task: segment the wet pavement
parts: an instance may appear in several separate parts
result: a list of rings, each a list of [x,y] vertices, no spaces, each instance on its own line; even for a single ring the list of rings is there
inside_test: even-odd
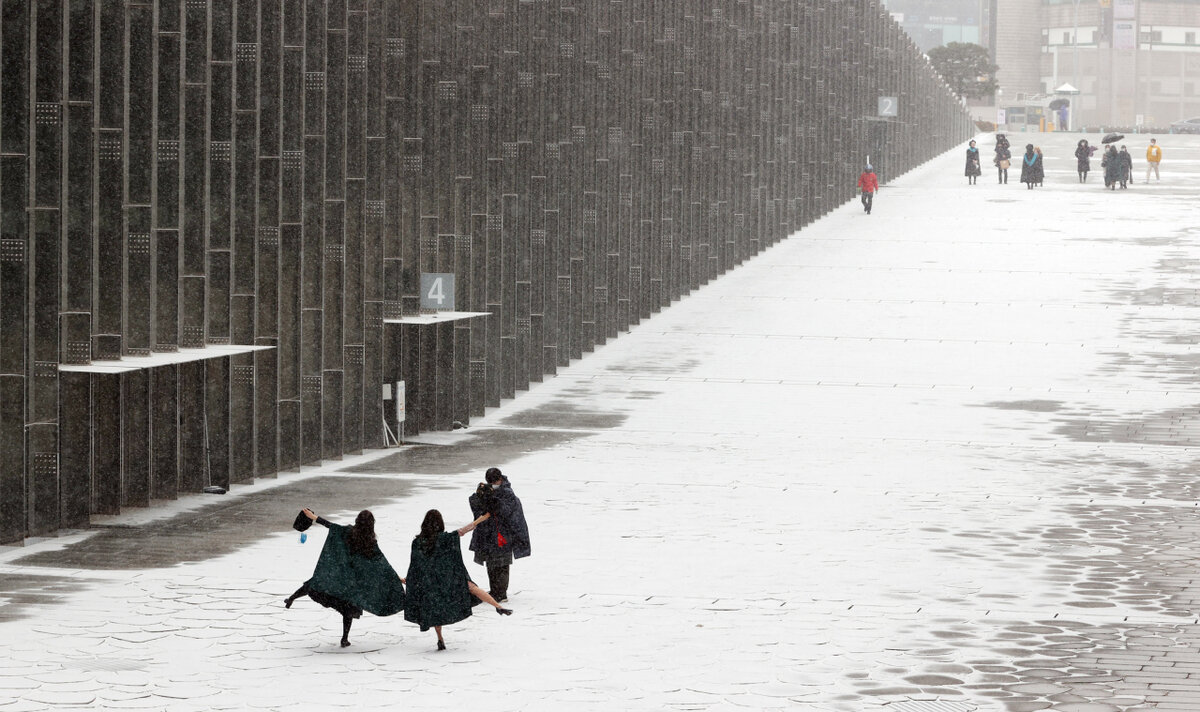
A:
[[[966,185],[957,151],[884,188],[870,217],[850,204],[462,430],[242,487],[225,496],[198,496],[100,521],[91,529],[0,551],[0,712],[81,706],[106,709],[287,709],[304,706],[511,709],[762,710],[926,712],[1135,712],[1200,709],[1200,482],[1196,477],[1200,385],[1196,383],[1199,234],[1191,218],[1200,188],[1200,137],[1164,137],[1163,183],[1113,192],[1074,181],[1073,136],[1045,135],[1046,187]],[[492,464],[509,474],[532,522],[534,555],[514,565],[509,619],[479,608],[471,619],[446,629],[449,651],[434,652],[433,637],[396,618],[363,617],[341,650],[335,615],[306,600],[285,611],[281,600],[309,575],[325,532],[316,527],[305,545],[288,526],[301,505],[347,524],[363,506],[376,512],[381,547],[403,575],[409,543],[426,509],[437,507],[453,527],[467,522],[466,496]]]

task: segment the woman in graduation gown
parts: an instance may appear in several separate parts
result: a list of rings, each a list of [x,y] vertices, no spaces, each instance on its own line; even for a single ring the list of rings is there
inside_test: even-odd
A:
[[[490,517],[486,513],[457,531],[446,532],[443,518],[438,510],[429,510],[425,516],[419,533],[413,540],[407,577],[408,594],[404,617],[409,622],[417,623],[423,632],[433,627],[437,636],[437,650],[446,650],[441,627],[461,621],[470,616],[472,607],[480,601],[491,604],[500,615],[510,615],[512,611],[502,607],[493,597],[470,580],[463,562],[459,539]]]
[[[284,602],[288,609],[296,599],[305,595],[320,604],[338,611],[343,616],[343,634],[340,643],[343,648],[351,645],[348,636],[353,620],[360,617],[364,610],[379,616],[391,616],[405,609],[406,597],[402,580],[391,566],[378,546],[374,530],[374,515],[366,509],[358,514],[354,525],[349,527],[331,523],[306,508],[302,514],[330,529],[312,577]]]

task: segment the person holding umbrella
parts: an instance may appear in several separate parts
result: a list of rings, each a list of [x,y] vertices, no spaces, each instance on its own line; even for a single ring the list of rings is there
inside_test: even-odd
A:
[[[1111,190],[1115,190],[1116,184],[1120,178],[1124,167],[1123,162],[1118,155],[1115,146],[1110,144],[1106,147],[1104,156],[1101,164],[1104,171],[1105,187]]]

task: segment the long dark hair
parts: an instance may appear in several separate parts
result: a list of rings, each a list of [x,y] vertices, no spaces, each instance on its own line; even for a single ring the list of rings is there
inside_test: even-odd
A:
[[[432,554],[438,535],[445,531],[445,527],[443,518],[439,511],[435,509],[431,509],[426,514],[422,523],[420,532],[417,537],[421,542],[422,547],[426,555]]]
[[[358,515],[354,524],[349,530],[346,536],[347,546],[351,553],[363,556],[370,556],[378,545],[374,529],[375,519],[372,513],[368,510],[363,510]]]

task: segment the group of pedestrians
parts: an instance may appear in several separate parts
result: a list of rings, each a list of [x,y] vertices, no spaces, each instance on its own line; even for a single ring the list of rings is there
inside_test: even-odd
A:
[[[1026,184],[1028,189],[1043,185],[1044,179],[1043,155],[1041,149],[1033,144],[1027,144],[1025,152],[1020,159],[1021,163],[1020,181]],[[1012,159],[1009,140],[1002,132],[996,135],[996,143],[994,149],[993,165],[997,168],[998,184],[1008,184],[1008,173]],[[968,179],[968,184],[975,185],[982,173],[980,153],[975,140],[971,140],[966,151],[966,161],[964,174]]]
[[[1101,167],[1104,172],[1104,186],[1110,190],[1125,189],[1133,182],[1133,160],[1125,145],[1118,147],[1112,143],[1107,145],[1101,159]],[[1044,177],[1041,149],[1029,143],[1022,164],[1022,181],[1031,189],[1042,184]],[[1097,151],[1097,147],[1090,145],[1086,139],[1080,139],[1074,152],[1079,182],[1084,184],[1091,169],[1091,160]],[[1159,164],[1162,159],[1162,152],[1155,139],[1151,138],[1146,154],[1147,162],[1146,182],[1149,182],[1151,173],[1159,180]],[[1003,134],[997,134],[996,155],[996,164],[1000,172],[1000,183],[1007,183],[1007,165],[1002,165],[1001,156],[1008,156],[1008,142]],[[971,141],[967,150],[968,176],[975,142]]]
[[[475,519],[457,530],[447,532],[441,512],[433,508],[425,514],[419,532],[412,541],[407,576],[401,579],[386,558],[376,540],[374,515],[366,509],[359,513],[352,527],[331,523],[305,507],[294,526],[302,531],[314,521],[330,529],[312,577],[284,601],[287,608],[304,595],[342,615],[342,647],[350,646],[349,633],[354,620],[365,611],[385,617],[404,611],[404,620],[417,624],[423,632],[433,628],[437,635],[437,650],[446,650],[442,628],[470,617],[473,606],[481,602],[491,605],[500,615],[511,615],[513,611],[500,605],[508,600],[509,569],[514,560],[531,555],[530,536],[521,503],[504,473],[495,467],[487,469],[484,480],[467,500]],[[475,552],[475,562],[487,567],[490,591],[484,591],[472,581],[463,562],[459,539],[472,532],[470,549]]]
[[[1114,191],[1118,185],[1124,190],[1132,182],[1133,160],[1124,144],[1118,150],[1115,144],[1109,144],[1102,156],[1101,165],[1104,170],[1105,187]],[[1041,148],[1027,143],[1025,152],[1021,159],[1021,182],[1026,184],[1029,190],[1043,185],[1045,175]],[[1011,161],[1010,143],[1003,133],[998,133],[996,137],[995,154],[993,161],[998,171],[998,183],[1007,185],[1008,171]],[[1091,146],[1086,139],[1080,139],[1074,152],[1077,162],[1077,171],[1079,182],[1084,184],[1091,169],[1091,160],[1097,150],[1096,146]],[[978,147],[975,140],[971,140],[966,151],[965,175],[973,186],[981,173]],[[1157,180],[1159,176],[1158,168],[1162,158],[1162,152],[1155,139],[1151,138],[1147,153],[1147,183],[1152,172]]]
[[[1122,144],[1118,152],[1114,144],[1109,144],[1106,149],[1100,165],[1104,170],[1105,187],[1114,191],[1119,183],[1120,189],[1127,189],[1129,183],[1133,183],[1133,159],[1126,146]],[[1162,159],[1162,150],[1157,144],[1156,139],[1152,138],[1146,152],[1147,168],[1145,182],[1149,183],[1152,172],[1156,181],[1160,180],[1159,165]],[[1086,171],[1081,174],[1081,183],[1086,176]],[[1080,142],[1081,147],[1086,145],[1086,139]],[[1095,147],[1088,147],[1091,152],[1095,151]],[[1077,147],[1076,156],[1080,156],[1080,151]]]
[[[1108,144],[1101,161],[1106,189],[1115,190],[1118,185],[1124,190],[1133,181],[1133,160],[1124,144],[1118,150],[1115,144]],[[1044,157],[1040,147],[1031,143],[1026,145],[1024,154],[1019,157],[1021,165],[1020,180],[1029,190],[1044,185]],[[1002,133],[996,133],[993,163],[997,167],[999,184],[1008,184],[1008,173],[1012,160],[1009,139]],[[879,191],[878,177],[871,165],[867,165],[859,177],[857,185],[864,210],[868,215],[872,211],[874,195]],[[1091,146],[1085,138],[1078,142],[1075,152],[1079,182],[1084,184],[1091,169],[1091,161],[1097,150],[1096,146]],[[966,150],[964,175],[968,178],[968,184],[975,185],[982,173],[980,153],[975,140],[970,140]],[[1158,180],[1162,149],[1152,137],[1146,152],[1147,168],[1145,182],[1149,182],[1151,174]]]

